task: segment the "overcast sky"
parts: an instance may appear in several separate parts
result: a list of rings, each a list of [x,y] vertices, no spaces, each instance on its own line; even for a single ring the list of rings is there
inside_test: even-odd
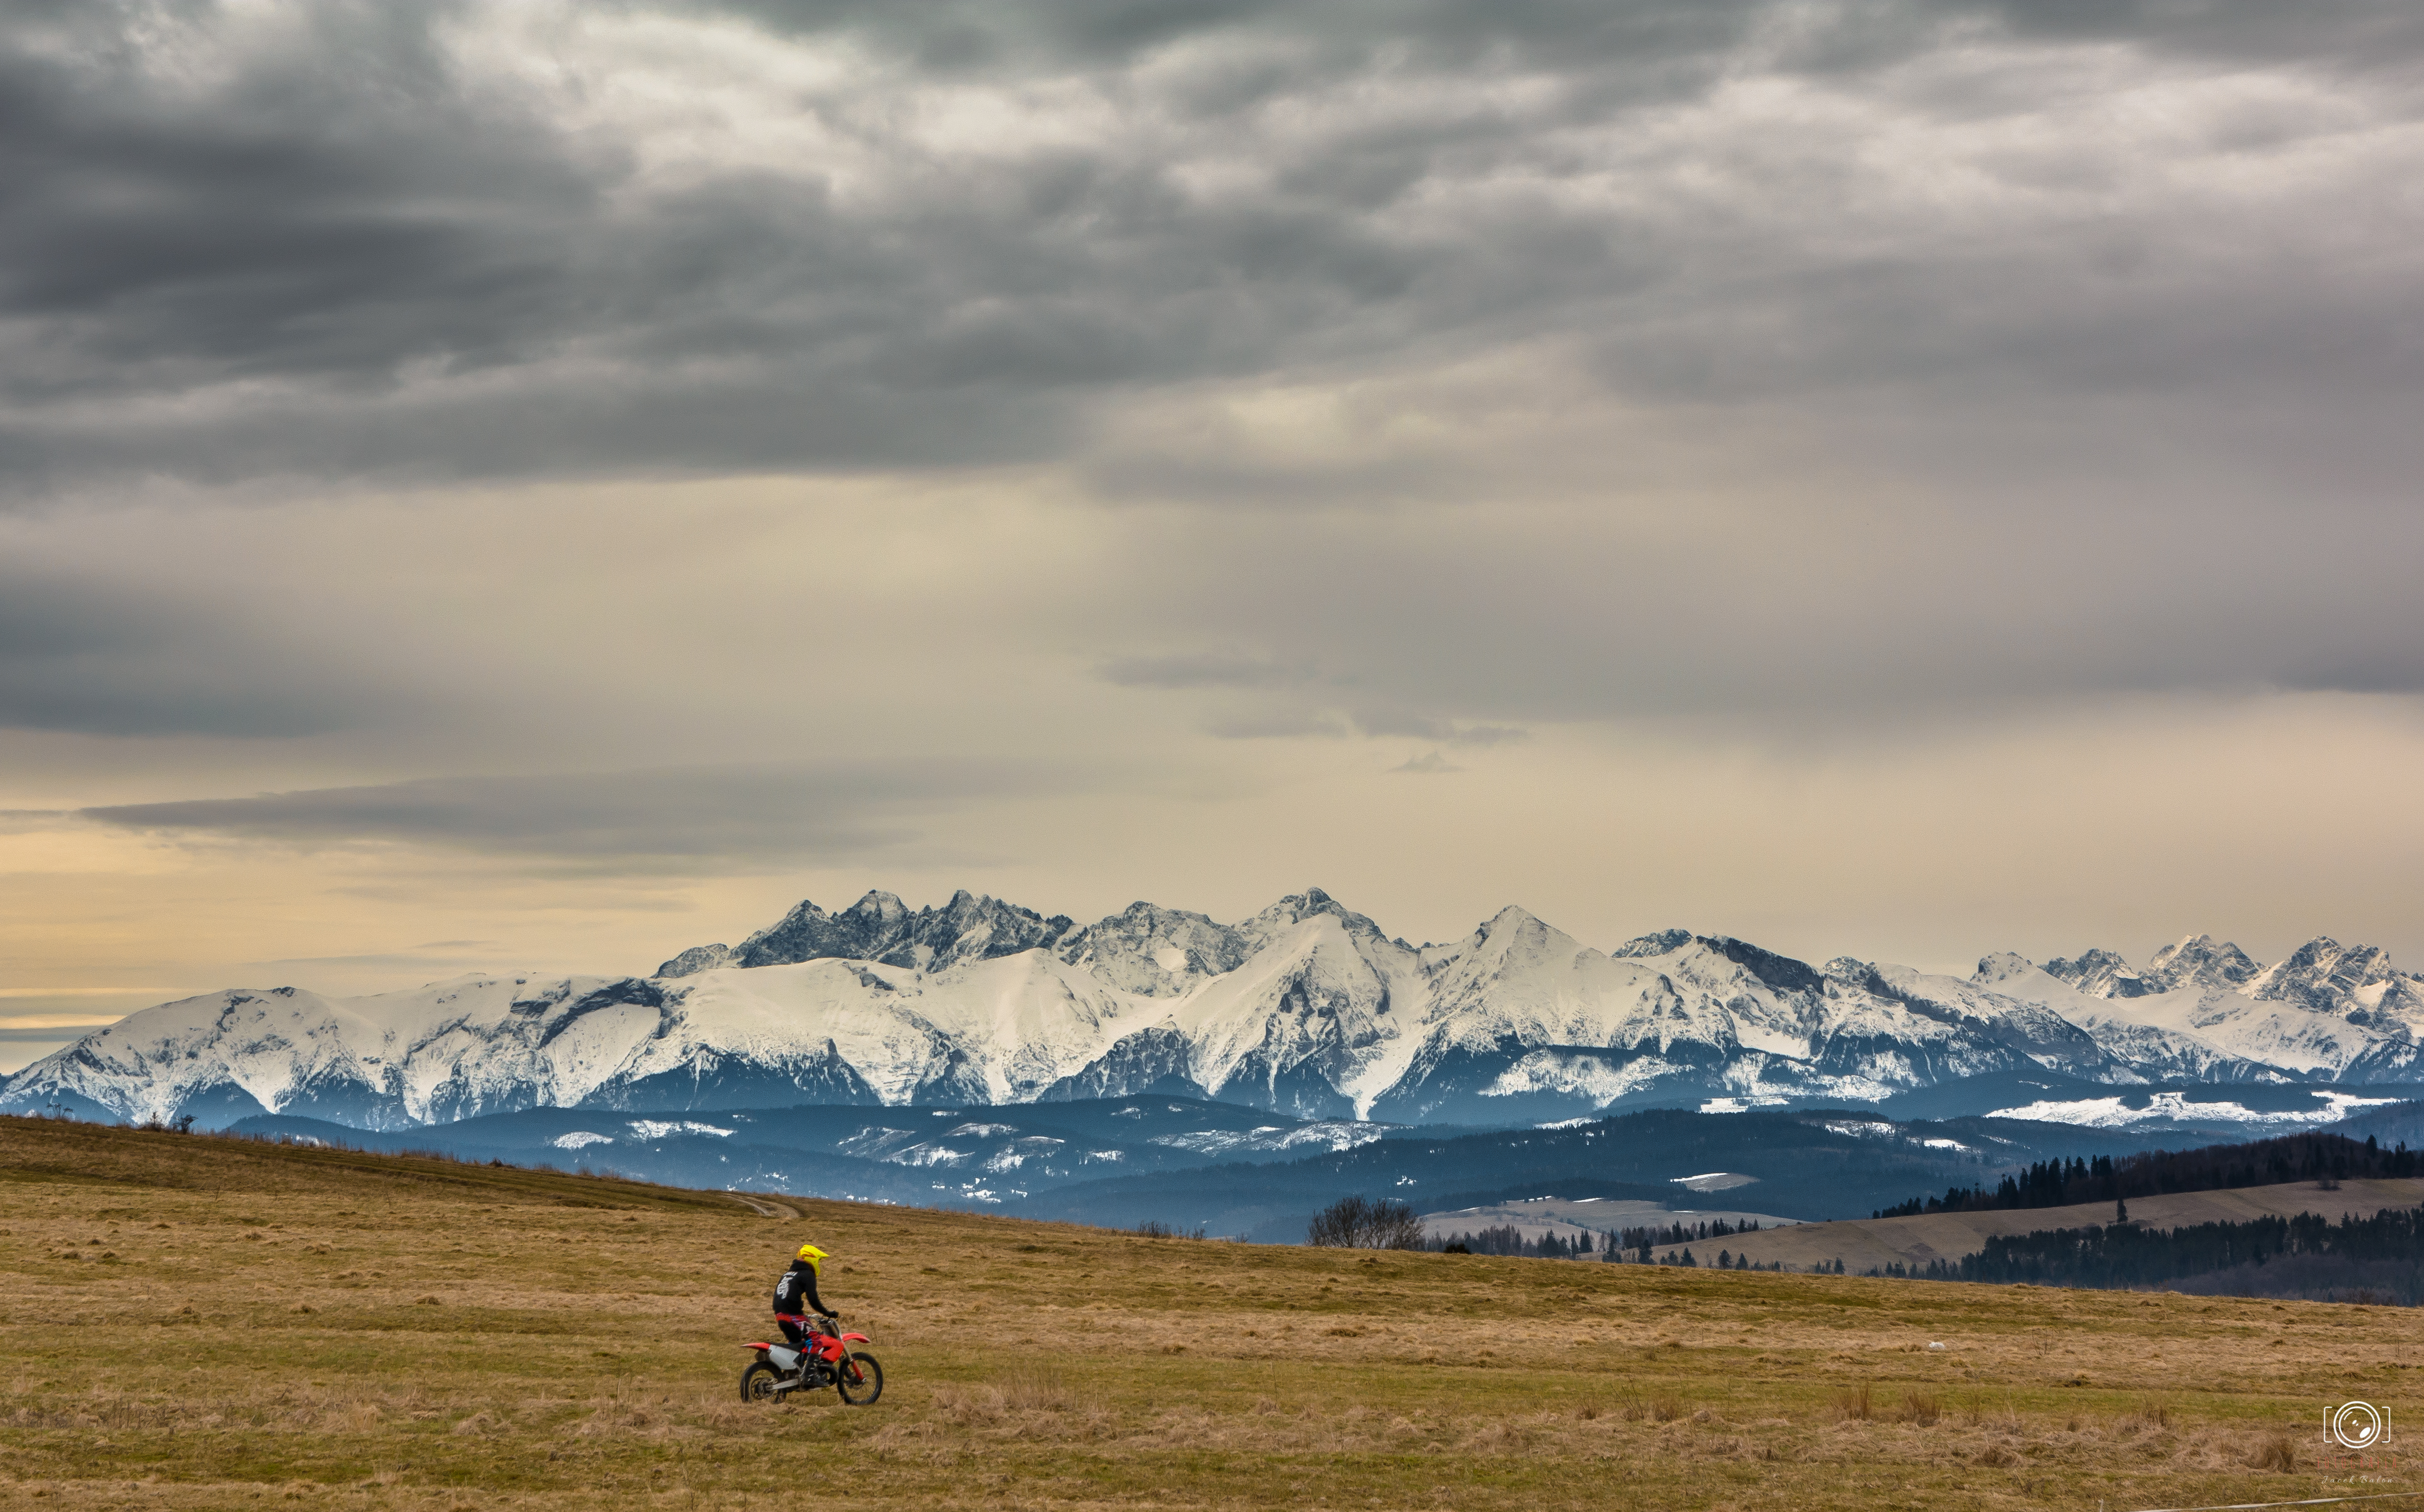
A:
[[[0,19],[0,1068],[133,1006],[231,983],[370,991],[484,967],[625,971],[877,886],[933,903],[960,885],[1087,918],[1143,898],[1231,919],[1316,883],[1411,939],[1452,939],[1511,901],[1601,947],[1666,925],[1944,969],[2216,931],[2270,960],[2314,934],[2378,944],[2424,967],[2424,10],[2379,3],[1570,3],[328,4],[31,0]]]

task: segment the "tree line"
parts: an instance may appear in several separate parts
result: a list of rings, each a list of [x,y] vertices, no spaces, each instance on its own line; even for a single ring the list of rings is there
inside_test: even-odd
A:
[[[1661,1227],[1656,1225],[1625,1228],[1616,1232],[1616,1248],[1625,1250],[1648,1250],[1654,1248],[1677,1246],[1761,1231],[1762,1225],[1756,1220],[1746,1220],[1736,1225],[1722,1219],[1712,1219],[1691,1224],[1677,1222]]]
[[[1920,1197],[1874,1212],[1880,1218],[1937,1213],[2049,1207],[2177,1193],[2310,1181],[2332,1183],[2350,1179],[2405,1178],[2424,1174],[2424,1158],[2401,1143],[2384,1150],[2371,1136],[2361,1143],[2338,1134],[2306,1133],[2233,1145],[2216,1145],[2180,1152],[2146,1152],[2115,1159],[2104,1156],[2041,1161],[2003,1177],[1992,1191],[1981,1186],[1949,1187],[1943,1195]]]
[[[1938,1260],[1922,1266],[1891,1265],[1874,1273],[1937,1280],[2104,1289],[2171,1289],[2209,1295],[2315,1296],[2342,1300],[2366,1299],[2410,1306],[2424,1298],[2424,1208],[2385,1209],[2370,1218],[2345,1217],[2336,1224],[2314,1213],[2188,1226],[2167,1231],[2118,1224],[1988,1237],[1983,1250],[1952,1262]]]
[[[1537,1240],[1527,1240],[1521,1228],[1510,1224],[1431,1236],[1425,1247],[1439,1252],[1560,1259],[1588,1258],[1594,1251],[1594,1238],[1588,1230],[1568,1241],[1554,1232],[1545,1233]]]
[[[1716,1261],[1704,1262],[1695,1257],[1689,1245],[1760,1232],[1762,1226],[1754,1219],[1732,1224],[1721,1218],[1602,1231],[1581,1230],[1569,1238],[1552,1231],[1529,1240],[1518,1225],[1502,1225],[1431,1236],[1422,1247],[1439,1252],[1575,1260],[1598,1259],[1609,1263],[1666,1264],[1695,1267],[1712,1264],[1718,1268],[1779,1268],[1752,1266],[1747,1260],[1721,1248]]]

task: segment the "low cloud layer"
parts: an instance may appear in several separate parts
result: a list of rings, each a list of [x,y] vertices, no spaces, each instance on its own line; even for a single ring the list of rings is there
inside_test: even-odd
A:
[[[1073,774],[1029,772],[1001,765],[926,760],[839,769],[719,769],[504,777],[457,777],[217,799],[100,806],[79,816],[107,825],[163,835],[197,834],[317,847],[370,842],[432,845],[509,854],[694,866],[710,859],[726,866],[828,864],[866,858],[922,836],[904,816],[925,820],[974,803],[1064,790]]]

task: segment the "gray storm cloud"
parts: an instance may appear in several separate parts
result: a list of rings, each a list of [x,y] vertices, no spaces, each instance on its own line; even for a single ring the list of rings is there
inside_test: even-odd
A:
[[[1234,762],[1233,791],[1280,791],[1288,742],[1440,782],[1379,784],[1432,801],[1561,752],[1559,725],[1708,721],[1792,752],[1805,737],[2164,698],[2424,692],[2418,403],[2424,364],[2424,17],[2399,4],[1442,4],[431,5],[178,3],[14,6],[0,38],[0,725],[44,781],[12,803],[81,811],[113,834],[396,844],[690,865],[892,854],[965,813],[1104,782],[1105,763]],[[104,802],[80,787],[94,750],[175,746]],[[245,740],[304,754],[255,769],[222,749]],[[954,752],[954,764],[889,770],[877,751]],[[797,497],[730,501],[772,478]]]
[[[2244,392],[2305,412],[2415,389],[2416,206],[2383,176],[2414,154],[2420,28],[2392,5],[2320,7],[2289,28],[2254,6],[1803,5],[1187,7],[1076,4],[965,7],[574,8],[155,5],[20,8],[0,34],[0,159],[12,210],[0,232],[0,437],[20,487],[104,475],[499,476],[951,464],[1065,456],[1140,389],[1291,374],[1385,373],[1548,338],[1574,343],[1605,395],[1649,405],[1890,394],[1941,419],[2020,413],[2051,395]]]
[[[408,761],[469,769],[682,760],[681,741],[768,755],[779,737],[729,738],[779,688],[895,659],[899,686],[936,681],[923,714],[1022,677],[1070,682],[1069,747],[1122,728],[1100,697],[1214,737],[1389,739],[1456,755],[1523,743],[1555,722],[1750,714],[1782,727],[2114,694],[2424,692],[2415,585],[2424,240],[2424,23],[2400,5],[28,5],[0,20],[0,493],[24,531],[60,530],[147,479],[209,495],[666,477],[1050,475],[1060,498],[997,505],[1058,546],[969,607],[990,563],[949,533],[862,545],[907,573],[857,625],[821,625],[813,669],[706,593],[655,613],[700,663],[694,732],[641,732],[608,710],[662,693],[614,670],[644,654],[655,547],[575,592],[546,544],[488,551],[471,510],[448,515],[479,595],[364,547],[219,552],[208,585],[177,580],[168,544],[88,548],[0,579],[0,727],[105,737],[316,737],[418,724]],[[366,767],[366,785],[108,817],[239,834],[517,834],[518,811],[571,850],[656,847],[550,792],[404,786]],[[530,712],[557,746],[499,731],[577,682],[589,704]],[[867,836],[804,819],[782,846],[848,849]],[[414,646],[455,634],[445,677],[413,678]],[[653,777],[637,810],[682,812]]]

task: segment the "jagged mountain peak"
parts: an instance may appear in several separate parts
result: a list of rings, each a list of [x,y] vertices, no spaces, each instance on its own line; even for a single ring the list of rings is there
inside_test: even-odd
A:
[[[2257,999],[2291,1002],[2315,1011],[2341,1014],[2356,1024],[2401,1024],[2424,1028],[2424,980],[2392,966],[2387,951],[2372,946],[2344,947],[2327,937],[2317,937],[2252,979],[2245,990]]]
[[[1386,938],[1375,921],[1347,907],[1316,885],[1285,897],[1232,929],[1240,941],[1257,949],[1285,931],[1311,919],[1327,915],[1337,919],[1351,937],[1368,941]]]
[[[1818,968],[1821,975],[1832,981],[1866,988],[1871,982],[1883,982],[1874,963],[1847,955],[1833,958],[1822,963]]]
[[[2157,952],[2143,975],[2168,991],[2193,985],[2234,990],[2258,976],[2263,968],[2232,943],[2218,941],[2209,934],[2201,933],[2189,936]]]
[[[2143,996],[2164,989],[2149,981],[2119,953],[2100,948],[2091,948],[2073,959],[2055,959],[2045,963],[2043,971],[2084,996],[2098,998],[2128,998]]]
[[[1670,954],[1691,943],[1697,936],[1687,929],[1673,928],[1635,937],[1609,952],[1613,958],[1643,958]]]
[[[1362,919],[1362,915],[1355,914],[1318,886],[1309,886],[1300,893],[1284,896],[1255,915],[1255,920],[1267,920],[1276,924],[1294,924],[1315,916],[1328,915],[1348,922]]]
[[[727,966],[752,968],[826,959],[860,960],[933,971],[1042,947],[1126,991],[1152,996],[1174,996],[1205,978],[1226,973],[1286,931],[1316,917],[1335,917],[1353,938],[1382,939],[1379,926],[1314,885],[1284,898],[1236,926],[1222,926],[1204,915],[1138,900],[1120,913],[1082,929],[1065,915],[1044,916],[1032,910],[959,888],[943,906],[910,910],[894,893],[872,889],[849,907],[832,914],[805,899],[777,922],[732,947],[717,945],[690,947],[662,964],[654,975],[673,979]]]
[[[1806,963],[1730,936],[1695,937],[1708,949],[1740,966],[1764,984],[1777,991],[1814,993],[1823,991],[1824,981],[1819,973]]]
[[[735,953],[729,945],[719,943],[711,945],[688,947],[660,965],[652,975],[656,979],[678,979],[731,964]]]
[[[906,918],[909,912],[903,900],[891,892],[871,888],[844,913],[849,916],[880,924],[896,922]],[[952,903],[956,904],[970,896],[964,890],[959,890],[953,895]]]
[[[1480,927],[1484,934],[1495,934],[1503,931],[1550,927],[1523,906],[1510,903],[1503,907]]]
[[[2024,957],[2015,952],[2001,951],[1990,953],[1981,958],[1971,979],[1978,985],[1991,987],[1999,982],[2017,980],[2040,968]]]
[[[1046,918],[1028,909],[960,888],[941,908],[927,907],[912,912],[896,894],[873,888],[847,908],[834,914],[805,899],[775,924],[746,938],[739,947],[694,947],[660,966],[659,977],[685,977],[723,966],[759,967],[824,959],[862,960],[918,969],[945,969],[963,961],[988,959],[1050,945],[1070,931],[1075,922],[1065,916]]]
[[[1199,913],[1172,909],[1140,900],[1119,913],[1069,935],[1054,948],[1060,958],[1121,990],[1157,999],[1180,995],[1204,979],[1235,970],[1251,952],[1236,931]]]
[[[1536,963],[1571,958],[1581,949],[1580,943],[1519,905],[1508,904],[1475,929],[1459,948],[1468,962],[1491,962],[1498,970],[1506,970],[1520,963]]]

